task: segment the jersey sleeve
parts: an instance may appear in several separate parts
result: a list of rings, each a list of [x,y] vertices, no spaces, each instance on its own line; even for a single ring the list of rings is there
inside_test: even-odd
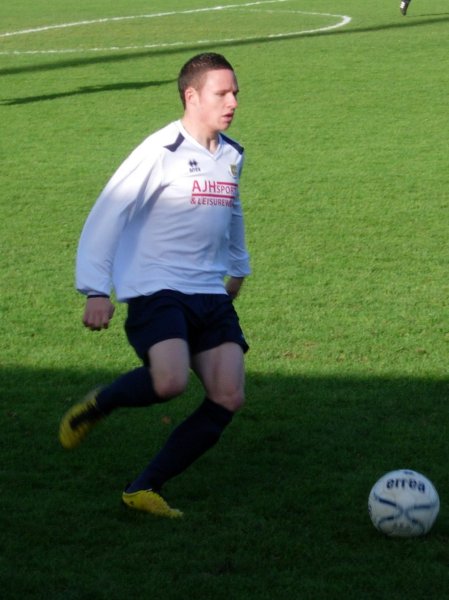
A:
[[[229,246],[229,260],[228,275],[235,277],[245,277],[251,273],[249,261],[249,255],[246,247],[244,221],[241,202],[239,193],[234,203],[231,222]],[[242,166],[239,171],[241,173]]]
[[[78,246],[76,262],[76,289],[83,294],[94,292],[110,295],[112,288],[112,272],[114,256],[124,227],[132,214],[150,198],[159,184],[160,178],[160,152],[149,149],[144,142],[124,161],[111,178],[95,203],[84,225]]]

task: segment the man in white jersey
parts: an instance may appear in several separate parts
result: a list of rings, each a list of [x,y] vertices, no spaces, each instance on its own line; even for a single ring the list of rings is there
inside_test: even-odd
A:
[[[233,68],[223,56],[213,53],[203,53],[192,58],[180,70],[178,86],[184,109],[183,117],[151,135],[138,146],[116,171],[97,200],[83,228],[77,253],[77,289],[87,296],[83,322],[91,331],[107,328],[115,310],[109,296],[113,288],[118,300],[129,304],[125,328],[129,341],[144,365],[123,375],[107,387],[91,392],[84,401],[71,408],[62,419],[59,432],[60,443],[67,449],[75,448],[99,421],[119,407],[141,407],[163,402],[181,394],[186,389],[190,368],[198,376],[205,390],[205,398],[197,410],[172,432],[164,446],[143,471],[123,492],[122,499],[127,506],[161,516],[181,517],[181,511],[171,508],[160,492],[166,481],[181,473],[215,444],[244,401],[244,354],[248,349],[232,302],[239,293],[243,280],[250,272],[239,193],[239,181],[244,157],[243,148],[222,133],[231,125],[237,105],[238,84]]]

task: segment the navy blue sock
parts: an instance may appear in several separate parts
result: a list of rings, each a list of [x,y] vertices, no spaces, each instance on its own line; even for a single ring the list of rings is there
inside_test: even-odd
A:
[[[153,388],[152,379],[148,368],[144,367],[139,367],[121,376],[110,385],[102,389],[97,396],[96,401],[99,410],[106,416],[113,410],[120,407],[140,407],[147,406],[152,404],[165,402],[165,400],[157,396]]]
[[[161,450],[140,475],[125,491],[130,492],[151,488],[158,491],[165,482],[182,472],[217,443],[223,431],[231,421],[233,416],[232,412],[206,398],[199,408],[174,430]]]

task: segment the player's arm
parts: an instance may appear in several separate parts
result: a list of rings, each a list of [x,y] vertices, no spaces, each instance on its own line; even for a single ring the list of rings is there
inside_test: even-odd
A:
[[[83,324],[92,331],[96,331],[108,328],[109,323],[113,316],[115,308],[109,297],[101,295],[93,295],[87,298],[83,318]]]
[[[228,247],[229,256],[228,279],[225,285],[227,293],[234,299],[239,293],[245,277],[250,274],[249,256],[245,242],[245,236],[243,216],[240,199],[236,198],[233,209],[230,232],[229,249]]]
[[[84,295],[94,294],[109,297],[112,287],[112,274],[114,259],[123,231],[126,226],[133,211],[138,210],[152,197],[152,185],[149,180],[157,182],[160,180],[153,176],[159,161],[158,149],[146,149],[145,143],[140,145],[121,165],[106,185],[89,214],[82,231],[78,246],[76,262],[76,289]],[[105,322],[107,312],[105,309],[103,318],[101,322]],[[105,301],[92,304],[106,305]],[[96,328],[98,322],[94,320]]]
[[[233,300],[237,297],[239,293],[245,277],[235,277],[231,276],[227,281],[225,287],[228,294]]]

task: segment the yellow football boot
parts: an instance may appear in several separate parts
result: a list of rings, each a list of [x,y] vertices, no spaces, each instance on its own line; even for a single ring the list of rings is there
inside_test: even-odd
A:
[[[67,449],[72,449],[78,446],[85,437],[103,416],[99,410],[96,403],[96,396],[99,390],[94,390],[87,395],[84,401],[75,405],[65,413],[60,423],[59,434],[59,440],[62,446]]]
[[[135,492],[127,493],[125,490],[122,495],[122,501],[127,506],[134,509],[150,513],[157,516],[172,518],[179,518],[183,516],[183,514],[180,510],[171,508],[162,496],[150,489],[151,490],[140,490]]]

